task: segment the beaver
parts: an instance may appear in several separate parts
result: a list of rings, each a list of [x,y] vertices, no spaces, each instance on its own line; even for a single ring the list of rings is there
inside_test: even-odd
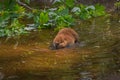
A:
[[[70,28],[64,28],[60,30],[55,37],[52,43],[52,48],[50,49],[59,49],[67,47],[70,47],[74,45],[74,44],[78,42],[79,37],[76,31]]]

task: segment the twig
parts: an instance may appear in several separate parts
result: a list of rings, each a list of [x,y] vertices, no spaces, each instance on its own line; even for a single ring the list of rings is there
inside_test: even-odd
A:
[[[31,10],[32,10],[34,9],[30,7],[26,4],[20,1],[21,0],[16,0],[18,4],[19,4]]]

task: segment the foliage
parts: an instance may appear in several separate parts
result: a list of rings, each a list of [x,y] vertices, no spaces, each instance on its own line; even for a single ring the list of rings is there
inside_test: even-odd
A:
[[[46,9],[39,9],[41,10],[36,9],[32,9],[32,11],[26,10],[25,6],[20,6],[16,1],[18,0],[5,0],[5,1],[0,3],[0,37],[5,36],[12,36],[19,35],[25,33],[26,33],[25,28],[30,26],[26,26],[21,20],[23,19],[27,20],[31,20],[31,22],[34,22],[34,26],[32,26],[36,29],[49,28],[55,28],[53,29],[58,30],[64,27],[70,27],[74,25],[75,23],[75,19],[81,19],[85,20],[94,17],[105,15],[105,10],[104,6],[98,4],[94,5],[87,6],[85,5],[79,4],[75,4],[74,0],[55,0],[52,8]],[[25,0],[25,3],[28,4],[30,3],[30,0]]]
[[[74,20],[73,16],[69,13],[69,9],[68,8],[64,8],[66,7],[62,5],[58,7],[59,8],[53,11],[51,11],[49,12],[53,14],[48,15],[52,17],[50,18],[53,22],[52,23],[54,27],[54,25],[58,27],[60,27],[58,28],[65,26],[63,27],[68,27],[74,24]]]
[[[30,0],[25,0],[25,2],[29,4],[30,2]]]
[[[114,5],[116,9],[116,11],[119,11],[120,9],[120,2],[115,2]]]
[[[87,6],[80,4],[79,7],[74,7],[72,10],[72,11],[75,15],[81,19],[86,20],[84,19],[88,19],[94,17],[105,15],[105,10],[104,6],[97,4],[95,6],[93,5]]]
[[[55,6],[59,6],[64,5],[66,7],[70,8],[74,7],[75,3],[75,0],[54,0],[54,4]]]
[[[67,7],[71,8],[75,5],[74,0],[65,0],[65,3]]]
[[[49,17],[48,12],[47,13],[44,9],[44,11],[39,12],[41,13],[35,14],[34,19],[34,21],[37,27],[40,28],[44,28],[48,21],[49,21]]]
[[[18,20],[16,19],[14,19],[9,26],[9,27],[6,25],[5,25],[4,21],[3,24],[0,24],[2,27],[0,27],[0,36],[9,36],[7,37],[19,35],[23,33],[27,33],[26,32],[24,29],[24,25],[20,24]]]
[[[19,19],[25,16],[25,8],[23,8],[23,7],[18,5],[18,4],[13,3],[9,3],[7,0],[4,4],[5,5],[9,5],[3,9],[0,9],[0,37],[5,36],[12,36],[19,35],[26,32],[23,27],[24,27],[24,25],[20,23]],[[3,7],[3,5],[0,6]]]
[[[116,2],[114,3],[115,7],[120,7],[120,2]]]

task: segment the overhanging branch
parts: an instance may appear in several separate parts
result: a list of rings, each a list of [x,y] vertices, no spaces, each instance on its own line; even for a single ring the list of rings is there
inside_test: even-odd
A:
[[[20,1],[21,0],[16,0],[18,4],[27,8],[31,10],[33,10],[33,8],[32,8],[26,4]]]

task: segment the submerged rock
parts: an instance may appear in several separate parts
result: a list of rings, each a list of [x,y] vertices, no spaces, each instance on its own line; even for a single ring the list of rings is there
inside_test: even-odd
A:
[[[2,80],[4,77],[4,75],[1,71],[0,73],[0,80]]]

